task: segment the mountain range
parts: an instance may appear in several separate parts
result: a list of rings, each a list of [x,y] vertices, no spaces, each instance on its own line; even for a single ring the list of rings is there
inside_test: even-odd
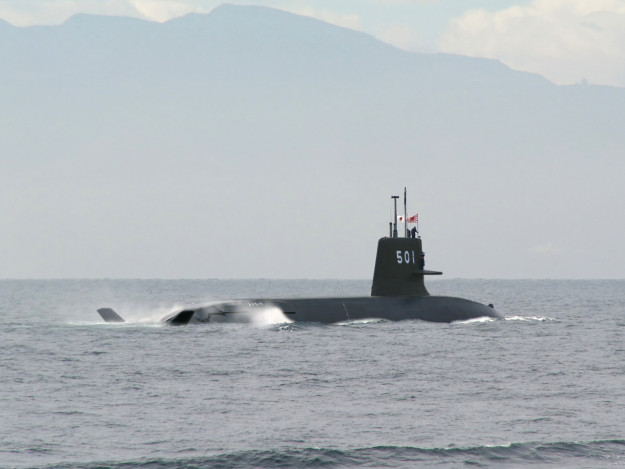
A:
[[[178,278],[368,278],[372,272],[377,239],[388,234],[392,196],[408,188],[410,214],[418,212],[428,268],[444,271],[450,277],[515,278],[624,278],[625,254],[621,247],[625,131],[625,89],[597,86],[558,86],[537,75],[515,71],[496,61],[452,55],[408,53],[366,35],[309,18],[263,7],[223,5],[206,15],[192,14],[160,24],[131,18],[78,15],[59,26],[15,27],[0,20],[0,190],[4,223],[0,235],[0,278],[119,277]]]

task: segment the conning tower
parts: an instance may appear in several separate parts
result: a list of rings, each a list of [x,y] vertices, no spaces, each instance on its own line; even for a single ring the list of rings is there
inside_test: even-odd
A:
[[[378,245],[371,292],[371,296],[392,297],[415,297],[430,296],[424,284],[424,275],[441,275],[443,272],[425,270],[424,253],[422,247],[422,241],[418,233],[418,214],[408,218],[406,208],[406,188],[404,194],[404,216],[397,217],[397,202],[398,196],[392,196],[394,207],[394,219],[389,225],[389,237],[380,238]],[[397,227],[398,221],[404,225],[403,237],[399,237]],[[412,230],[408,230],[408,224],[416,225]]]

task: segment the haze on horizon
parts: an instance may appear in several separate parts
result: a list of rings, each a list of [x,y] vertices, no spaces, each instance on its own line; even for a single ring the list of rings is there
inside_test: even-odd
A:
[[[402,49],[459,53],[483,41],[540,68],[542,51],[534,50],[501,25],[569,5],[571,24],[581,21],[600,36],[605,55],[592,55],[596,43],[570,29],[572,42],[562,49],[559,80],[542,70],[554,83],[602,82],[607,76],[622,77],[623,60],[614,60],[623,1],[600,1],[602,12],[590,11],[577,1],[499,2],[500,10],[476,10],[489,2],[425,1],[345,2],[344,10],[331,10],[331,2],[298,2],[298,16],[266,8],[232,6],[215,9],[216,1],[121,1],[104,4],[97,0],[73,3],[33,1],[0,2],[0,16],[14,24],[52,23],[58,26],[27,28],[0,24],[0,192],[4,227],[0,232],[0,278],[371,278],[377,238],[387,235],[392,199],[408,186],[410,214],[419,212],[428,268],[444,271],[446,278],[624,278],[625,252],[621,249],[624,149],[625,91],[617,86],[558,86],[536,74],[516,72],[496,61],[447,55],[404,52],[352,29],[383,37],[381,24],[395,24],[400,12],[433,13],[416,21],[417,40]],[[96,16],[68,17],[80,11],[164,21],[160,23]],[[601,78],[577,74],[586,67],[605,71]],[[476,26],[490,24],[498,27],[497,35]],[[321,17],[347,29],[310,18]],[[277,0],[271,6],[292,10]],[[575,66],[565,66],[576,51]],[[586,54],[602,66],[584,61]],[[179,17],[194,11],[211,13]]]

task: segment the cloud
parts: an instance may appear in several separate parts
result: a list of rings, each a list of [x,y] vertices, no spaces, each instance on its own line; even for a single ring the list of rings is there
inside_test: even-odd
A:
[[[442,52],[498,59],[514,69],[538,73],[559,84],[578,83],[585,80],[592,83],[625,87],[625,0],[533,0],[525,6],[515,6],[494,12],[472,9],[459,18],[452,20],[448,28],[441,37],[440,48]]]
[[[373,0],[373,3],[382,4],[434,4],[439,2],[442,0]]]
[[[79,13],[141,17],[148,20],[162,22],[191,13],[207,13],[222,3],[228,3],[221,0],[21,0],[4,2],[0,0],[0,18],[5,20],[17,26],[24,26],[36,24],[60,24],[72,15]],[[302,5],[298,2],[287,2],[283,0],[233,0],[232,3],[245,5],[250,4],[261,4],[297,14],[314,18],[339,26],[357,30],[363,30],[362,20],[360,14],[346,13],[339,13],[325,9],[318,9]]]
[[[3,2],[0,0],[0,18],[5,20],[17,26],[26,26],[36,24],[60,24],[73,15],[80,13],[99,15],[109,15],[138,17],[149,20],[161,22],[193,12],[202,13],[207,13],[223,2],[219,0],[66,0],[24,0]]]
[[[159,22],[164,22],[176,17],[180,17],[192,12],[199,13],[207,13],[213,8],[205,7],[182,0],[130,0],[130,3],[147,19]]]

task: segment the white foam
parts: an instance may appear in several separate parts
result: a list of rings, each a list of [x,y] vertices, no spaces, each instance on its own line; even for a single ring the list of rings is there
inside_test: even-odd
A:
[[[227,323],[240,323],[262,325],[272,325],[290,323],[295,322],[290,318],[278,307],[274,305],[252,306],[242,305],[227,313],[225,315],[215,314],[210,317],[210,322]]]
[[[352,325],[367,324],[371,324],[383,322],[388,322],[388,320],[380,318],[361,318],[363,319],[358,319],[342,321],[335,323],[335,325],[346,326]]]
[[[250,322],[254,324],[262,324],[267,325],[276,324],[293,323],[294,321],[286,315],[284,313],[278,306],[266,306],[264,307],[256,307],[248,313],[241,313],[244,314],[249,315]]]
[[[511,316],[509,317],[504,317],[504,320],[509,321],[537,321],[541,322],[546,321],[555,321],[555,318],[536,316]]]
[[[485,317],[481,317],[464,320],[456,321],[452,321],[456,324],[461,324],[482,323],[488,323],[496,321],[497,319],[492,317],[484,316]]]

